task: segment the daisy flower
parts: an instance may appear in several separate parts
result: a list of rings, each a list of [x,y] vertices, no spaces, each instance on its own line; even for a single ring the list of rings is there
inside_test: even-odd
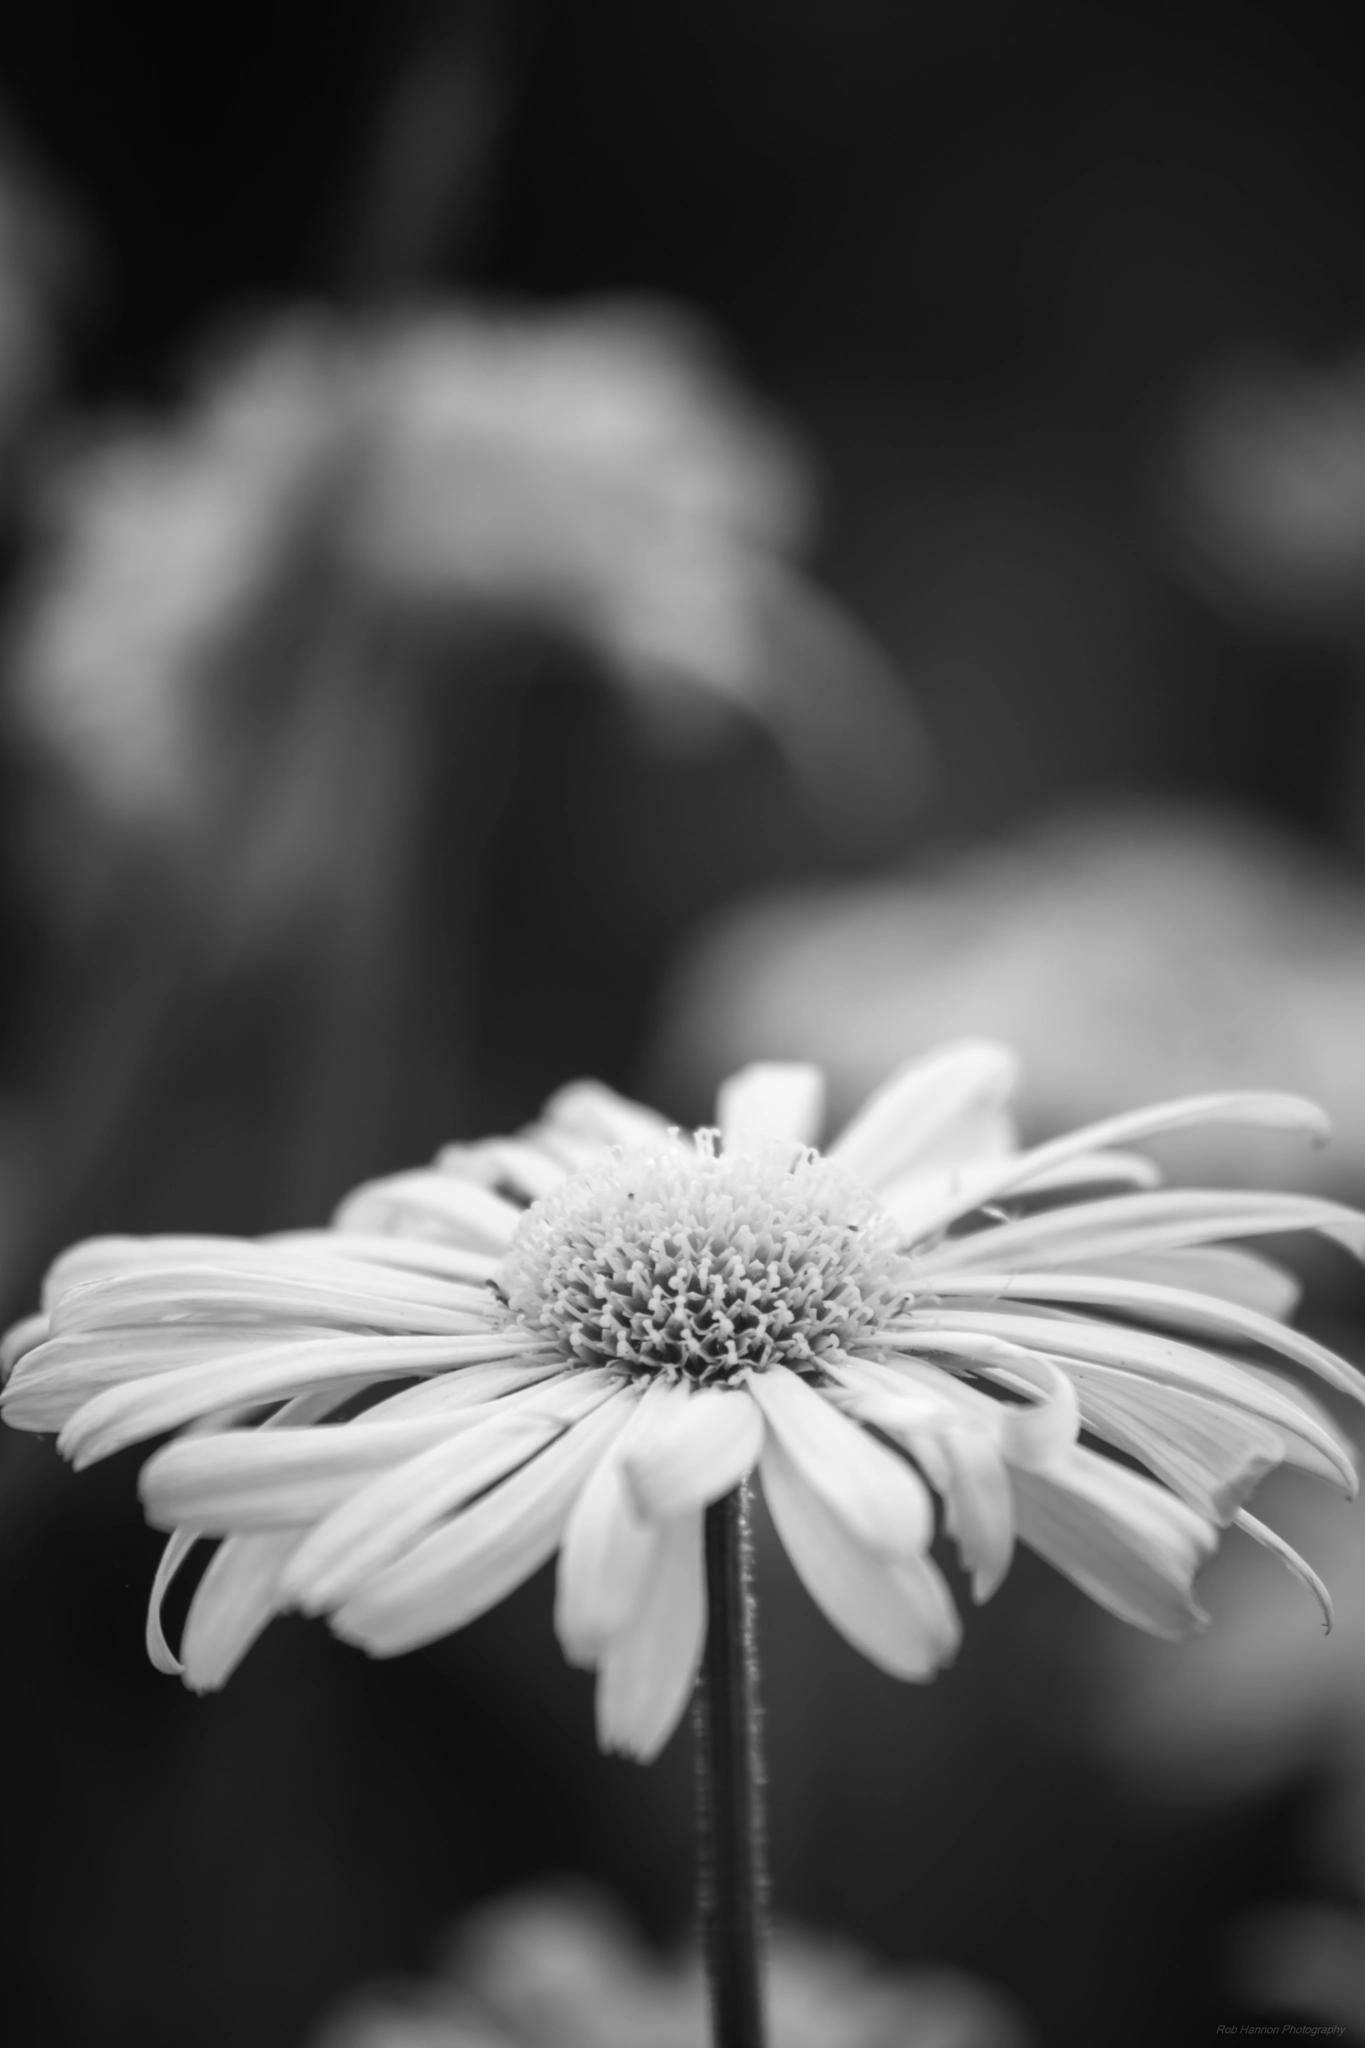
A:
[[[1359,1398],[1365,1378],[1287,1323],[1292,1283],[1230,1240],[1309,1228],[1365,1256],[1365,1216],[1320,1197],[1163,1188],[1133,1142],[1217,1120],[1323,1134],[1322,1113],[1294,1096],[1207,1095],[1117,1117],[1021,1152],[1007,1110],[1016,1064],[1003,1047],[969,1040],[905,1066],[820,1154],[821,1074],[805,1064],[753,1064],[723,1084],[714,1128],[687,1135],[596,1083],[569,1085],[519,1137],[449,1147],[431,1167],[364,1185],[343,1203],[332,1228],[256,1241],[184,1237],[95,1239],[63,1254],[47,1278],[43,1310],[8,1335],[4,1413],[14,1427],[52,1431],[77,1466],[174,1431],[141,1474],[148,1518],[171,1534],[152,1594],[147,1636],[153,1660],[200,1690],[220,1685],[274,1612],[301,1608],[376,1656],[403,1653],[469,1623],[558,1553],[556,1632],[568,1657],[596,1671],[599,1740],[643,1760],[657,1753],[686,1707],[706,1634],[703,1511],[757,1474],[774,1525],[801,1579],[837,1629],[891,1675],[926,1680],[954,1654],[961,1622],[932,1548],[936,1498],[977,1600],[990,1597],[1021,1539],[1122,1620],[1173,1637],[1202,1625],[1192,1581],[1230,1523],[1272,1548],[1328,1603],[1312,1569],[1243,1506],[1260,1476],[1285,1460],[1355,1490],[1353,1452],[1327,1413],[1265,1359],[1288,1362]],[[221,1539],[193,1597],[177,1658],[158,1618],[168,1585],[200,1537]]]

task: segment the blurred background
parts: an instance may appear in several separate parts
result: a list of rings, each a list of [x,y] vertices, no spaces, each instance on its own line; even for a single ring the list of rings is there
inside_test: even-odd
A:
[[[1027,1135],[1188,1087],[1275,1084],[1317,1095],[1338,1126],[1332,1151],[1171,1145],[1171,1173],[1365,1193],[1365,74],[1345,12],[1316,5],[988,0],[945,10],[872,0],[411,0],[184,9],[55,0],[8,11],[0,31],[0,1284],[14,1316],[60,1244],[98,1229],[259,1231],[319,1221],[354,1181],[526,1119],[559,1080],[592,1071],[692,1122],[736,1063],[766,1054],[824,1061],[839,1114],[905,1056],[966,1030],[1013,1038],[1025,1053]],[[544,1581],[430,1653],[373,1665],[301,1622],[276,1624],[222,1697],[195,1701],[143,1662],[141,1615],[157,1554],[124,1459],[73,1478],[46,1442],[0,1439],[4,1806],[0,1989],[6,2040],[48,2048],[305,2048],[368,1980],[433,1970],[449,1923],[513,1888],[569,1876],[607,1888],[646,1944],[679,1939],[690,1895],[687,1739],[649,1771],[595,1756],[588,1681],[560,1663]],[[1214,1631],[1188,1650],[1134,1639],[1026,1555],[934,1687],[897,1687],[831,1636],[773,1553],[762,1560],[776,1907],[900,1972],[952,1972],[957,2047],[1203,2042],[1219,2022],[1315,2021],[1365,2041],[1365,1545],[1358,1511],[1299,1498],[1286,1478],[1271,1515],[1325,1570],[1342,1616],[1331,1643],[1268,1560],[1229,1549],[1209,1574]],[[1313,1329],[1365,1356],[1361,1277],[1293,1247]]]

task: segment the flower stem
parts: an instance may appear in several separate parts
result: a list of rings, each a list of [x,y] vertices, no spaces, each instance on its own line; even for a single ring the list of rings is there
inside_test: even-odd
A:
[[[742,1487],[706,1509],[705,1562],[709,1621],[706,1646],[694,1704],[698,1854],[698,1903],[710,1990],[713,2048],[763,2048],[762,1926],[766,1894],[762,1749],[747,1491]]]

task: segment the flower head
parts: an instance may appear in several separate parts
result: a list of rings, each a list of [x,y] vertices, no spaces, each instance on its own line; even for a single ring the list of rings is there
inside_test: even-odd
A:
[[[723,1152],[710,1130],[697,1133],[692,1149],[654,1154],[613,1149],[604,1160],[582,1169],[529,1211],[510,1244],[500,1281],[510,1307],[529,1327],[550,1331],[568,1354],[585,1363],[610,1364],[701,1384],[730,1384],[778,1363],[807,1368],[871,1339],[906,1295],[910,1277],[892,1226],[869,1191],[812,1152],[778,1143],[759,1155]]]
[[[804,1065],[753,1065],[723,1086],[716,1130],[690,1138],[594,1083],[571,1085],[517,1138],[447,1148],[432,1168],[379,1180],[348,1197],[330,1230],[257,1241],[183,1238],[93,1240],[65,1254],[48,1275],[43,1312],[9,1334],[4,1414],[17,1427],[55,1430],[78,1465],[165,1431],[184,1431],[148,1461],[141,1488],[150,1519],[172,1532],[153,1594],[148,1640],[155,1660],[201,1689],[221,1683],[274,1611],[325,1613],[342,1636],[384,1656],[436,1639],[486,1610],[558,1552],[557,1632],[568,1657],[597,1671],[600,1740],[643,1758],[656,1753],[684,1711],[705,1633],[701,1516],[754,1471],[795,1568],[837,1629],[889,1673],[923,1680],[953,1655],[961,1624],[932,1548],[936,1496],[978,1601],[997,1589],[1021,1538],[1119,1617],[1166,1636],[1201,1626],[1192,1580],[1229,1522],[1277,1550],[1328,1605],[1313,1571],[1242,1505],[1263,1473],[1286,1460],[1355,1489],[1352,1448],[1314,1400],[1263,1360],[1289,1361],[1360,1398],[1365,1381],[1336,1355],[1285,1325],[1295,1291],[1279,1270],[1225,1240],[1313,1228],[1365,1255],[1365,1216],[1318,1197],[1161,1189],[1149,1161],[1119,1145],[1218,1120],[1322,1133],[1321,1113],[1293,1096],[1205,1096],[1129,1114],[1021,1153],[1006,1111],[1015,1065],[1003,1048],[973,1040],[908,1065],[817,1155],[821,1076]],[[165,1645],[158,1614],[167,1585],[198,1537],[223,1538],[193,1598],[179,1659]]]

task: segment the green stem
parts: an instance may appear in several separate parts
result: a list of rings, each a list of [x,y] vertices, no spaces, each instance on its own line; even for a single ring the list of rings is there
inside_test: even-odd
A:
[[[711,1999],[713,2048],[762,2048],[765,2040],[762,1975],[763,1912],[766,1901],[763,1775],[747,1491],[742,1487],[705,1511],[705,1540],[708,1634],[694,1705],[697,1768],[698,1902]]]

